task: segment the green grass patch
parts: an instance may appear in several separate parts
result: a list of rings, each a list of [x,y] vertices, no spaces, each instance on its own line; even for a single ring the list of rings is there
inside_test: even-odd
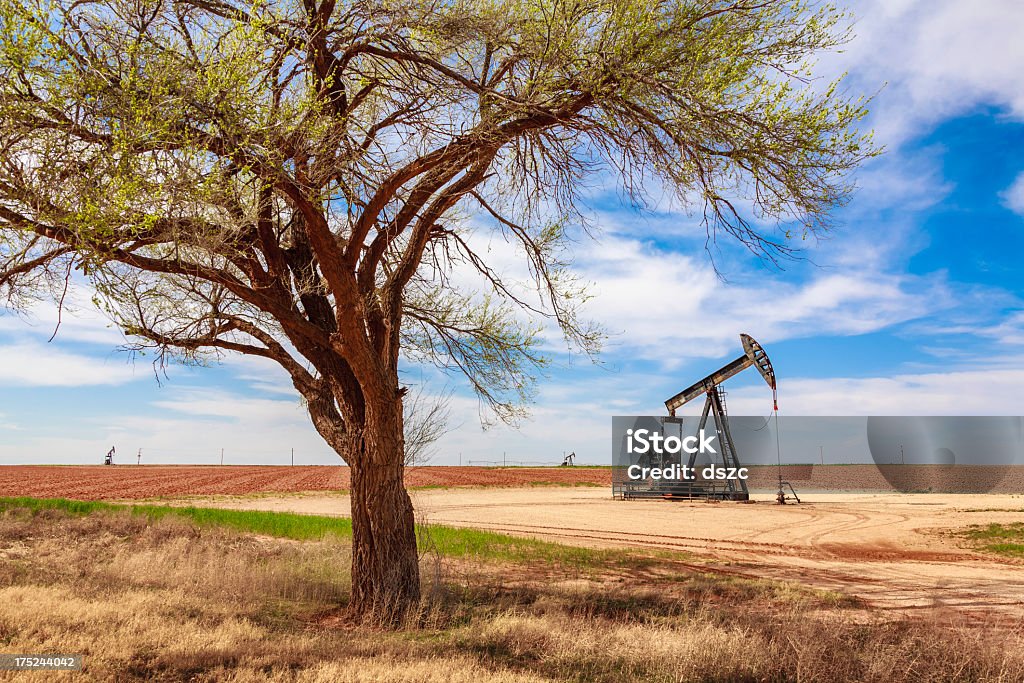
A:
[[[1013,557],[1024,557],[1024,521],[1010,524],[991,523],[987,525],[972,525],[960,534],[970,541],[977,549]]]
[[[28,497],[0,497],[0,512],[17,509],[24,509],[34,513],[45,510],[59,510],[75,516],[81,516],[95,512],[117,510],[116,506],[107,503],[95,501],[80,501],[61,498],[43,499]]]
[[[200,527],[227,527],[238,531],[302,541],[322,539],[328,537],[346,538],[352,536],[351,519],[294,513],[140,504],[121,504],[63,499],[40,499],[28,497],[0,497],[0,512],[11,510],[28,510],[32,515],[47,510],[58,510],[70,515],[78,516],[99,513],[143,515],[154,520],[169,516],[175,516],[189,520]],[[577,547],[546,541],[469,528],[462,528],[439,525],[422,525],[417,528],[421,551],[435,551],[445,557],[518,563],[542,563],[582,569],[617,567],[640,568],[655,562],[655,558],[680,558],[684,554],[663,552],[644,553],[622,549],[598,549]]]
[[[532,563],[536,562],[581,568],[598,568],[616,566],[641,567],[653,562],[653,557],[632,551],[620,549],[597,549],[572,546],[536,539],[519,537],[477,529],[431,525],[419,528],[422,549],[434,549],[440,554],[447,557],[481,559],[515,563]]]
[[[84,515],[99,512],[115,512],[127,510],[134,515],[142,515],[154,520],[171,515],[187,519],[199,526],[215,526],[231,528],[240,531],[296,540],[318,540],[329,536],[344,537],[351,535],[351,520],[343,518],[259,511],[195,507],[186,507],[151,505],[127,505],[90,501],[80,501],[64,499],[40,499],[25,497],[12,498],[0,498],[0,511],[15,509],[26,509],[35,513],[45,510],[59,510],[71,515]]]
[[[984,546],[984,549],[999,554],[1014,557],[1020,557],[1024,558],[1024,543],[992,543]]]
[[[1017,522],[1008,524],[992,523],[985,525],[972,525],[963,533],[968,539],[984,541],[1002,539],[1014,539],[1024,541],[1024,522]]]

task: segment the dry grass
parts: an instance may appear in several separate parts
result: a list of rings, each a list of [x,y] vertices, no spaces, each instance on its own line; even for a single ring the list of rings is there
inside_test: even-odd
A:
[[[815,593],[791,584],[720,577],[665,558],[635,567],[607,568],[602,575],[542,565],[498,565],[459,559],[424,567],[424,575],[441,578],[424,588],[431,597],[418,628],[396,633],[349,627],[332,616],[347,598],[348,549],[341,541],[301,542],[257,537],[228,530],[204,528],[170,517],[151,522],[144,517],[107,513],[72,518],[57,510],[29,514],[15,510],[0,515],[0,652],[84,653],[86,673],[60,676],[96,680],[467,682],[598,681],[1024,681],[1024,635],[993,625],[957,626],[891,619],[834,594]]]

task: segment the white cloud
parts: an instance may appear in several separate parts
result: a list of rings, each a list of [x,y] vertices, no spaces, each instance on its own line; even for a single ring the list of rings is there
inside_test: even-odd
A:
[[[124,335],[92,304],[90,290],[83,283],[72,283],[65,298],[65,304],[61,311],[54,302],[43,301],[35,303],[23,314],[0,311],[0,338],[15,339],[31,338],[45,341],[56,333],[55,342],[80,342],[115,347],[125,342]]]
[[[871,259],[813,273],[805,282],[797,282],[778,273],[763,271],[742,284],[723,283],[703,259],[659,250],[631,239],[609,238],[586,246],[579,261],[583,276],[594,282],[595,299],[586,307],[586,314],[622,334],[612,339],[612,349],[649,359],[660,359],[669,366],[694,357],[718,357],[735,346],[737,332],[746,331],[765,342],[818,335],[854,335],[875,331],[926,315],[948,305],[950,298],[941,282],[878,271]]]
[[[179,463],[218,464],[223,448],[225,464],[263,464],[288,465],[294,447],[296,464],[341,464],[340,460],[319,436],[298,401],[256,399],[241,393],[220,389],[166,388],[158,390],[162,396],[148,405],[141,405],[136,414],[111,413],[102,409],[71,417],[53,429],[26,429],[0,443],[0,462],[14,463],[35,462],[54,462],[98,464],[111,445],[117,446],[117,462],[134,464],[141,447],[143,464]]]
[[[504,455],[510,463],[559,462],[564,451],[576,451],[581,463],[604,464],[608,460],[611,416],[635,414],[664,415],[662,400],[688,382],[677,382],[668,375],[640,378],[610,374],[541,387],[540,403],[518,431],[500,426],[483,433],[476,424],[467,423],[444,439],[434,464],[455,464],[481,461],[500,462]],[[898,415],[1024,415],[1024,401],[1019,388],[1024,385],[1024,365],[1019,358],[1009,358],[1000,363],[942,371],[931,369],[918,372],[905,372],[886,377],[780,378],[779,398],[780,414],[789,416]],[[768,416],[772,409],[772,393],[756,378],[746,386],[728,388],[728,408],[731,415]],[[697,415],[703,409],[701,400],[684,407],[680,414]]]
[[[530,417],[516,428],[499,424],[484,430],[476,419],[467,419],[440,440],[436,456],[430,463],[438,465],[501,463],[504,459],[508,464],[559,464],[565,452],[575,451],[583,462],[605,464],[610,415],[634,413],[644,389],[637,387],[632,378],[609,375],[594,382],[571,382],[549,383],[541,387],[539,403],[532,408]],[[451,405],[453,415],[474,415],[477,408],[476,399],[454,396]]]
[[[908,226],[864,219],[864,223],[809,248],[807,255],[823,267],[795,264],[793,272],[750,267],[749,259],[725,273],[738,281],[723,281],[716,273],[706,253],[695,245],[685,252],[659,245],[660,240],[675,241],[676,225],[687,220],[677,213],[675,223],[662,214],[650,220],[636,219],[630,211],[601,213],[597,239],[584,238],[573,246],[574,272],[587,284],[592,299],[583,306],[582,315],[605,326],[611,334],[603,358],[614,365],[619,358],[656,360],[668,369],[695,358],[720,357],[735,348],[737,334],[744,330],[765,343],[821,335],[860,335],[953,309],[958,302],[941,272],[923,277],[902,272],[904,261],[920,239]],[[467,241],[529,301],[525,260],[513,245],[482,230]],[[468,291],[482,286],[480,279],[460,267],[452,276],[453,282]],[[564,348],[559,330],[550,324],[544,331],[547,349],[556,354]],[[935,190],[939,183],[932,178],[921,183]],[[884,173],[895,173],[895,164]]]
[[[1004,205],[1012,211],[1024,217],[1024,172],[1018,175],[1014,181],[1000,196]]]
[[[1024,415],[1024,401],[1020,389],[1024,384],[1024,372],[1018,358],[1012,363],[1007,361],[1005,365],[960,369],[948,372],[904,373],[886,377],[852,378],[780,379],[779,395],[780,411],[789,415]],[[732,414],[764,414],[770,406],[770,399],[766,399],[764,387],[751,386],[729,392],[729,406]]]
[[[870,93],[885,85],[874,104],[872,121],[881,141],[893,148],[905,139],[920,136],[927,128],[942,120],[971,112],[982,106],[1000,107],[1016,118],[1024,118],[1024,40],[1024,4],[1015,0],[987,0],[983,2],[964,2],[960,0],[864,0],[852,6],[858,21],[854,28],[855,38],[842,53],[831,55],[822,62],[826,72],[851,71],[850,85],[854,92]]]
[[[851,200],[849,212],[859,218],[870,212],[893,208],[897,208],[903,216],[927,209],[941,202],[955,187],[942,176],[943,149],[937,145],[925,148],[890,151],[866,163],[858,169],[855,176],[857,188]]]
[[[995,325],[981,330],[979,334],[993,338],[1000,344],[1013,345],[1024,345],[1024,311],[1016,311]]]
[[[191,389],[175,389],[170,397],[158,400],[153,403],[154,407],[187,415],[216,418],[225,418],[240,422],[257,422],[266,424],[293,421],[293,414],[301,410],[297,393],[293,401],[246,397],[219,390],[192,388]]]
[[[116,385],[135,380],[134,368],[125,362],[125,358],[104,360],[76,353],[65,351],[60,348],[37,343],[22,343],[16,344],[0,345],[0,383],[18,386],[61,386]]]
[[[1005,291],[988,288],[966,289],[959,293],[959,308],[941,319],[924,321],[909,326],[907,332],[924,341],[935,338],[945,338],[951,335],[969,335],[979,340],[994,342],[1005,347],[1024,345],[1024,312],[1020,299]],[[977,359],[978,349],[973,351]]]

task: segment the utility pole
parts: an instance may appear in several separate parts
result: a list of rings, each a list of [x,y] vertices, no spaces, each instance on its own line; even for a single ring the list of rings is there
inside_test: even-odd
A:
[[[221,448],[220,461],[220,465],[223,465],[224,463],[224,448]]]
[[[905,464],[905,457],[903,444],[901,442],[900,446],[901,458],[901,464]]]
[[[824,465],[823,452],[823,446],[819,446],[820,452],[820,457],[821,465]]]
[[[291,451],[291,466],[294,466],[294,448],[292,448]]]

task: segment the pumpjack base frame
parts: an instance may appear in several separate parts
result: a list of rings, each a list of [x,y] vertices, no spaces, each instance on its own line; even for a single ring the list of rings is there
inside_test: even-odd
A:
[[[748,491],[731,489],[721,483],[717,485],[713,482],[703,482],[699,484],[693,483],[685,483],[665,484],[657,486],[636,486],[626,485],[616,492],[618,497],[624,500],[640,500],[644,499],[655,500],[683,501],[702,500],[745,501],[750,500]]]

